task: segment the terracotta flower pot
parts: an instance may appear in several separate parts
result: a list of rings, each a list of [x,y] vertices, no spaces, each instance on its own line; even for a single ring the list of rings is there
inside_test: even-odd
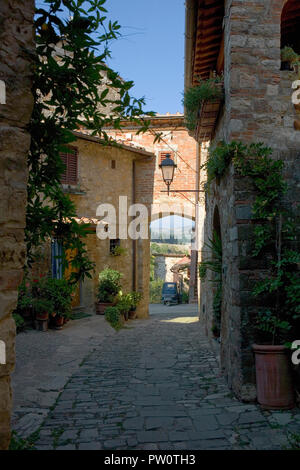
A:
[[[257,395],[258,402],[264,409],[292,409],[295,405],[294,391],[291,372],[291,366],[284,346],[276,345],[260,345],[254,344],[253,348],[255,355]]]
[[[36,313],[36,319],[39,320],[47,320],[49,319],[49,315],[48,312],[38,312],[40,313]]]
[[[96,302],[96,314],[99,315],[104,315],[105,313],[106,308],[114,305],[111,303],[102,303],[98,302],[97,304]]]
[[[137,314],[136,315],[136,310],[130,310],[129,313],[129,319],[135,319]]]
[[[56,316],[54,320],[56,330],[57,329],[61,329],[65,322],[64,321],[64,317],[60,316]]]

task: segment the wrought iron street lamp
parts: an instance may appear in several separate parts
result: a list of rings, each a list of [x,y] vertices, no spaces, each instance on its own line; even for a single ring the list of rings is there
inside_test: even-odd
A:
[[[171,154],[166,154],[166,157],[159,166],[159,167],[162,171],[163,180],[167,186],[167,191],[160,191],[163,192],[167,192],[169,196],[170,191],[171,192],[195,192],[199,193],[200,192],[204,192],[204,190],[197,189],[195,190],[170,190],[170,186],[173,181],[174,177],[175,169],[177,166],[171,158]]]
[[[170,191],[170,186],[173,180],[174,176],[175,168],[177,168],[177,166],[171,158],[170,154],[167,154],[166,157],[159,166],[162,171],[163,180],[167,186],[168,190],[168,196]]]

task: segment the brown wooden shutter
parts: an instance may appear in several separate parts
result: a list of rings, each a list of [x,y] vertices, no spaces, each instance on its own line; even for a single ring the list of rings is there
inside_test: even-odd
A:
[[[174,159],[174,152],[170,151],[163,151],[159,153],[159,163],[161,164],[164,159],[168,157],[166,156],[169,155],[171,159]]]
[[[65,153],[61,153],[60,155],[64,164],[66,165],[66,167],[65,171],[62,176],[61,179],[62,184],[66,184],[73,185],[77,184],[78,178],[77,176],[78,172],[78,152],[77,148],[73,147],[69,147],[69,152]]]

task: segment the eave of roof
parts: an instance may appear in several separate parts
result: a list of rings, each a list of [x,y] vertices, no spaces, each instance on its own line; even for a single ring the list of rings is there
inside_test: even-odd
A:
[[[136,158],[141,159],[147,159],[151,160],[156,157],[155,156],[154,154],[143,149],[141,149],[127,145],[123,144],[121,144],[115,141],[111,141],[111,145],[104,140],[98,137],[76,131],[73,131],[73,133],[77,138],[99,144],[103,146],[114,148],[120,148],[124,150],[129,151],[134,153]]]
[[[217,69],[218,60],[223,33],[224,4],[224,0],[186,0],[186,21],[185,44],[185,89],[193,85],[199,76],[203,79],[209,78],[211,72]]]

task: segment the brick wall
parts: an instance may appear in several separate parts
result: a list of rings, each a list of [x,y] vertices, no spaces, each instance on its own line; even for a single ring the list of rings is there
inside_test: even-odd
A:
[[[174,179],[171,189],[176,190],[180,190],[195,189],[196,179],[196,141],[190,136],[185,128],[182,115],[164,115],[155,117],[150,128],[146,133],[137,135],[134,127],[130,128],[130,123],[126,124],[126,128],[122,131],[109,130],[108,133],[112,138],[130,145],[139,146],[156,155],[156,159],[150,165],[145,163],[140,175],[140,192],[137,197],[141,202],[149,199],[148,195],[151,191],[153,195],[152,202],[153,206],[153,212],[157,215],[153,218],[158,218],[159,205],[164,205],[168,208],[178,206],[180,212],[186,211],[189,217],[195,218],[195,195],[192,193],[186,193],[180,194],[172,193],[168,196],[166,193],[160,192],[166,190],[166,186],[162,178],[162,174],[159,167],[160,161],[160,152],[173,152],[175,161],[178,166],[176,170]],[[162,141],[154,143],[154,133],[163,132]]]

